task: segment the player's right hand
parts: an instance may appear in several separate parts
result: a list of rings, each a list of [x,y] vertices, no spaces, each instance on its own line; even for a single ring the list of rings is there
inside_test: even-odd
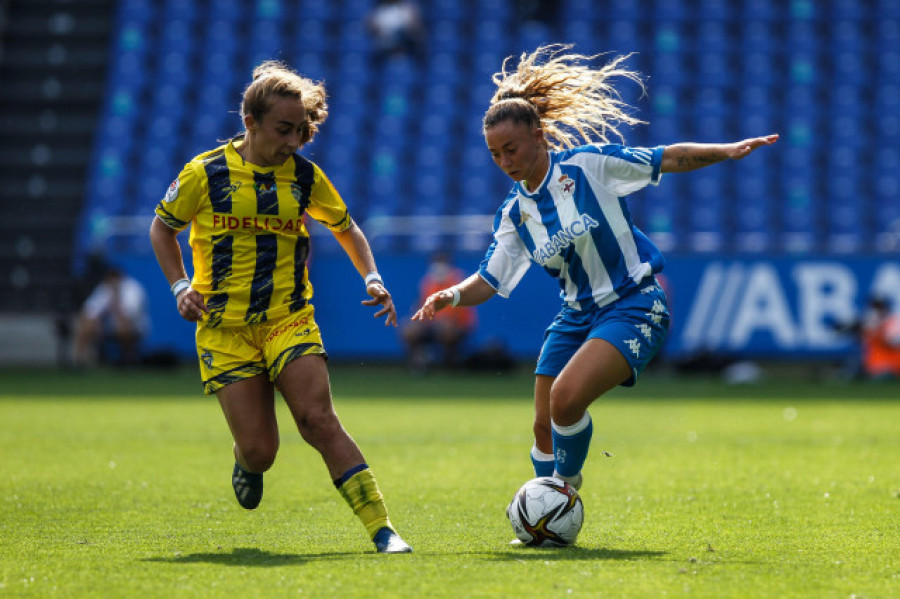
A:
[[[452,291],[446,289],[437,292],[428,297],[422,307],[410,318],[415,321],[419,321],[432,320],[437,312],[451,304],[453,299],[453,295]]]
[[[209,309],[200,293],[190,287],[185,291],[180,293],[177,299],[177,307],[180,315],[186,320],[193,322],[201,320],[204,314],[209,313]]]

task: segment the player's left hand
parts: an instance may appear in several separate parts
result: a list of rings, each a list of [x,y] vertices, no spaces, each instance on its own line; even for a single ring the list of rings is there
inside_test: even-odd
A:
[[[379,311],[375,313],[374,318],[379,318],[386,315],[385,326],[391,325],[398,326],[397,313],[390,294],[381,282],[377,281],[372,281],[366,288],[367,292],[372,298],[361,302],[364,305],[370,306],[381,305],[382,307]]]
[[[750,138],[731,144],[726,150],[728,158],[736,160],[743,158],[758,148],[764,146],[774,144],[779,138],[779,134],[773,134],[765,136]]]

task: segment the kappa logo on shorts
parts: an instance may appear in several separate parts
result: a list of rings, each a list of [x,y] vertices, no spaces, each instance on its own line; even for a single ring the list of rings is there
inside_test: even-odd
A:
[[[641,342],[636,338],[633,339],[625,340],[625,342],[629,347],[632,352],[636,357],[640,357]]]
[[[645,338],[649,340],[652,338],[652,334],[653,330],[649,325],[641,323],[638,327],[639,331],[643,334]]]
[[[655,324],[660,325],[662,322],[662,314],[652,313],[654,312],[649,312],[644,315],[651,319],[651,321]]]
[[[205,365],[207,369],[212,369],[213,357],[212,353],[208,349],[204,349],[200,356]]]

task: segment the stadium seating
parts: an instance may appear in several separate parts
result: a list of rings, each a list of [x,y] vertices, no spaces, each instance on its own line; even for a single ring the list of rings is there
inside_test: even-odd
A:
[[[510,184],[493,164],[483,144],[479,123],[492,93],[491,77],[505,58],[551,42],[570,42],[582,53],[634,53],[628,64],[647,75],[648,96],[642,99],[634,85],[623,89],[623,98],[635,103],[649,125],[627,129],[629,143],[655,145],[685,140],[721,141],[778,131],[783,137],[778,151],[689,175],[671,175],[631,207],[636,223],[669,252],[767,253],[888,251],[881,241],[900,230],[897,142],[900,135],[900,3],[889,0],[740,0],[658,0],[651,3],[561,0],[556,20],[522,19],[513,0],[436,0],[420,3],[428,34],[425,57],[376,57],[364,21],[376,0],[350,0],[338,3],[309,0],[201,0],[197,2],[122,0],[108,83],[109,107],[103,112],[92,176],[98,183],[92,209],[111,216],[148,215],[182,164],[196,153],[241,130],[236,108],[252,66],[268,58],[283,59],[329,88],[331,117],[307,152],[333,179],[357,218],[491,214],[504,198]],[[385,248],[426,250],[435,242],[399,230],[378,240]],[[473,241],[462,234],[442,240],[465,248]]]

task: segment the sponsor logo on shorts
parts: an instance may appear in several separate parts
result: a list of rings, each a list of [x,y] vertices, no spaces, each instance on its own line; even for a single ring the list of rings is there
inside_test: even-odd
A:
[[[269,342],[285,333],[292,331],[298,328],[309,324],[309,317],[304,317],[304,318],[294,321],[283,327],[272,331],[266,339],[266,342]],[[304,331],[297,332],[297,334],[303,333],[304,335],[309,334],[310,329],[308,328]]]

